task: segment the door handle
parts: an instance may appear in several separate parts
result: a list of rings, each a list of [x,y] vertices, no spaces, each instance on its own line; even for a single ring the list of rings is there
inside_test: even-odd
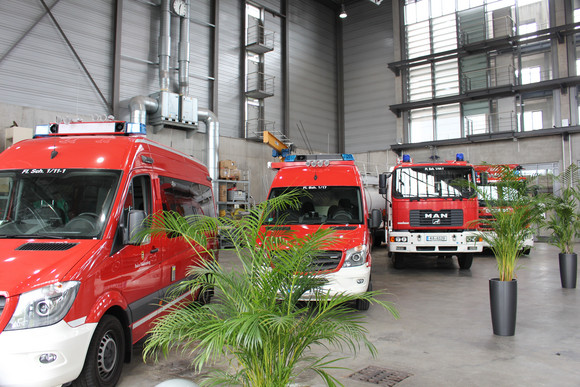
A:
[[[158,248],[154,248],[149,252],[152,254],[154,254],[158,252],[159,250]]]

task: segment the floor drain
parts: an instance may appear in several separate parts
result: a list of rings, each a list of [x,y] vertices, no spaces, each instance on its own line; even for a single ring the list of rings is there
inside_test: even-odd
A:
[[[371,383],[376,385],[385,386],[393,386],[398,383],[410,376],[412,376],[412,374],[400,371],[390,370],[378,367],[373,366],[369,366],[349,376],[349,378],[360,381]]]

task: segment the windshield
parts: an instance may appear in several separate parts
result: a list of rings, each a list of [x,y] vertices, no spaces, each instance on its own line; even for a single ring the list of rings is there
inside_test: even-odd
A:
[[[405,167],[396,169],[393,178],[393,194],[395,198],[409,198],[413,199],[428,198],[447,198],[460,199],[473,197],[474,191],[471,185],[474,181],[474,175],[472,167],[423,166],[425,167]]]
[[[517,200],[520,196],[518,192],[515,188],[503,187],[502,186],[500,190],[497,185],[490,184],[488,185],[478,185],[478,193],[477,193],[480,206],[485,207],[488,205],[494,206],[500,204],[507,205]],[[501,196],[499,195],[501,190]]]
[[[271,223],[286,224],[363,224],[361,191],[359,187],[351,186],[309,186],[307,187],[293,187],[273,188],[270,194],[270,198],[274,198],[289,190],[298,189],[305,193],[301,197],[301,204],[298,210],[290,210],[276,216],[271,221]]]
[[[121,172],[108,170],[54,169],[25,169],[23,170],[0,171],[0,237],[73,238],[94,238],[99,236],[103,231],[117,187]]]

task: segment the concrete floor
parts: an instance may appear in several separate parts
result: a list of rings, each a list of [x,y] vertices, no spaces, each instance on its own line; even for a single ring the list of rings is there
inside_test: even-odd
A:
[[[373,270],[372,274],[374,289],[385,289],[390,293],[381,298],[395,303],[402,317],[397,321],[381,308],[373,306],[367,311],[369,336],[379,353],[374,359],[366,350],[338,364],[350,370],[337,370],[332,373],[346,386],[369,387],[372,383],[353,380],[350,375],[369,366],[411,374],[396,384],[397,387],[432,386],[580,386],[580,289],[562,289],[559,276],[557,249],[547,244],[537,244],[530,254],[520,260],[521,267],[518,271],[518,309],[516,333],[513,337],[495,336],[492,331],[489,302],[488,279],[497,276],[495,261],[492,255],[476,256],[471,270],[459,270],[456,260],[421,259],[408,264],[404,270],[394,270],[384,248],[373,250]],[[174,353],[157,363],[152,362],[142,363],[140,348],[136,347],[134,362],[125,366],[119,387],[150,387],[169,379],[180,378],[199,381],[201,377],[190,369],[187,358]],[[301,386],[319,387],[325,384],[314,374],[304,374],[299,381]],[[230,253],[220,255],[224,264],[235,264],[235,259]],[[316,349],[317,353],[324,354],[323,349]]]

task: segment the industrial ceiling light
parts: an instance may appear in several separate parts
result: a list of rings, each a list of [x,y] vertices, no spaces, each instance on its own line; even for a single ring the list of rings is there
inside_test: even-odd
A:
[[[347,17],[347,15],[344,4],[343,2],[341,5],[341,11],[339,15],[340,18],[343,19]]]

